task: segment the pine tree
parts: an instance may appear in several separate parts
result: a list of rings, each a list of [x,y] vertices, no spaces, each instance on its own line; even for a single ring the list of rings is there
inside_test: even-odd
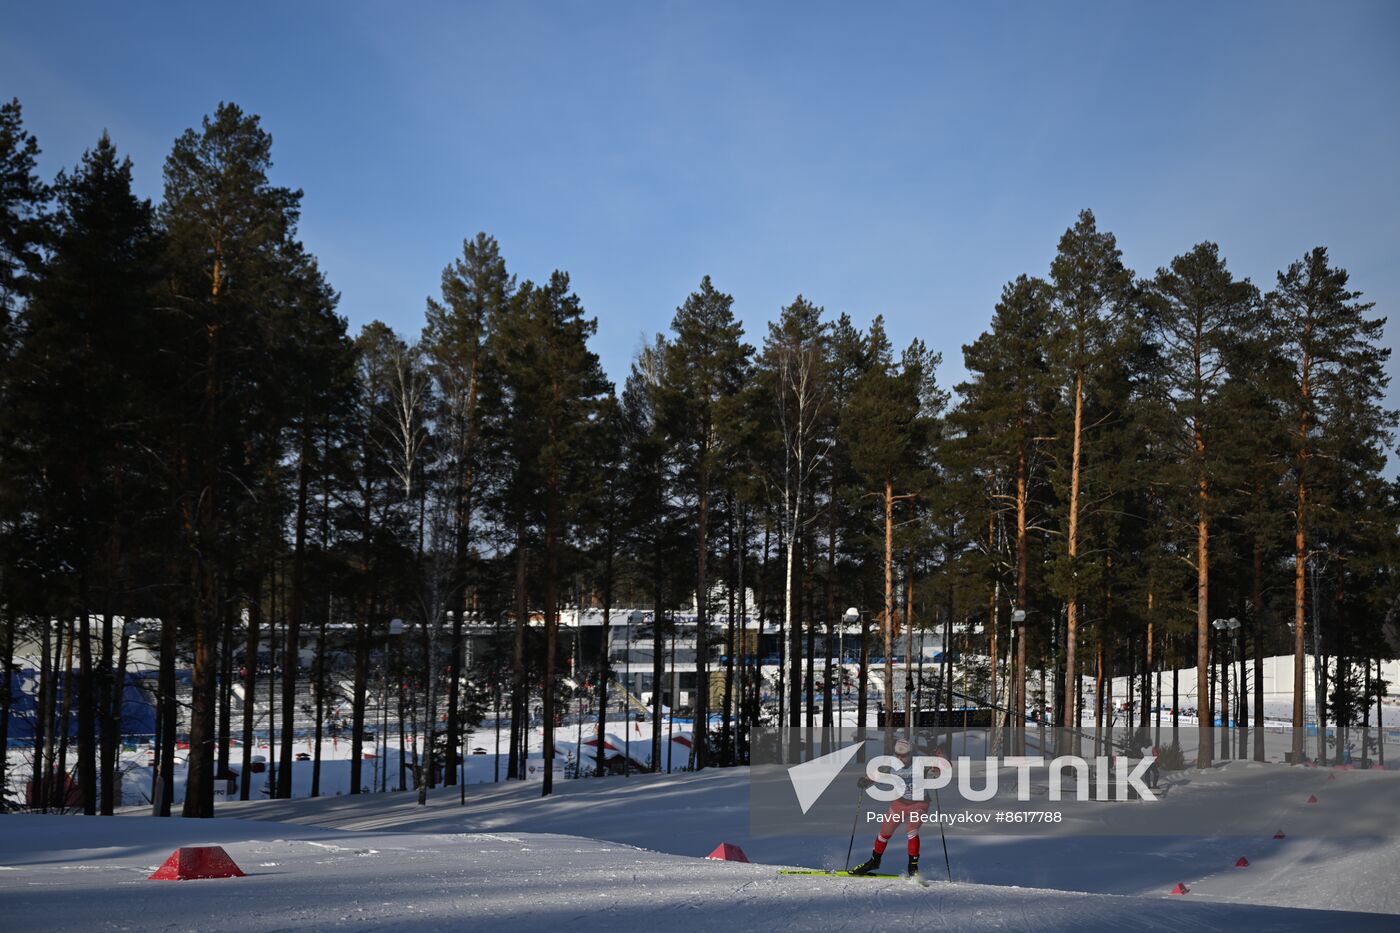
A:
[[[1098,230],[1093,213],[1085,210],[1062,238],[1050,271],[1054,292],[1049,335],[1058,381],[1073,419],[1068,427],[1068,470],[1063,482],[1066,514],[1061,564],[1056,575],[1059,589],[1066,601],[1067,619],[1064,664],[1066,689],[1072,698],[1079,673],[1078,636],[1083,567],[1080,558],[1080,525],[1083,506],[1082,489],[1088,464],[1084,460],[1085,435],[1096,423],[1085,419],[1085,407],[1104,362],[1110,358],[1116,342],[1115,317],[1129,297],[1133,274],[1123,266],[1114,236]],[[1061,726],[1078,728],[1072,699],[1060,710]]]
[[[848,596],[855,592],[854,581],[840,571],[844,560],[853,560],[856,556],[853,545],[858,537],[858,508],[853,508],[852,493],[859,487],[859,480],[851,461],[851,452],[840,430],[842,414],[850,403],[860,378],[869,366],[865,342],[849,316],[843,313],[832,324],[826,346],[827,352],[826,369],[830,398],[821,432],[826,452],[824,468],[826,489],[826,530],[827,557],[824,577],[826,624],[826,642],[823,696],[823,727],[830,727],[835,723],[832,693],[835,688],[844,693],[845,673],[844,657],[839,659],[833,672],[833,652],[841,649],[844,639],[838,638],[835,629],[838,617],[844,614],[837,604],[838,590],[843,606],[849,604]],[[864,711],[865,670],[862,663],[860,674],[862,695],[858,703],[860,714]]]
[[[1395,414],[1384,409],[1381,402],[1388,379],[1383,371],[1391,350],[1382,344],[1385,319],[1368,317],[1373,306],[1349,288],[1347,271],[1331,266],[1327,250],[1318,246],[1278,275],[1276,288],[1265,298],[1270,311],[1272,344],[1287,363],[1287,390],[1280,393],[1290,434],[1289,480],[1294,506],[1294,633],[1293,756],[1300,760],[1303,748],[1308,563],[1312,557],[1311,535],[1319,517],[1325,517],[1329,504],[1325,465],[1341,445],[1357,441],[1370,446],[1387,442],[1395,424]]]
[[[874,319],[867,338],[870,367],[860,378],[841,422],[854,463],[866,491],[881,503],[884,541],[884,605],[881,621],[884,636],[885,728],[887,735],[892,728],[894,687],[893,666],[895,623],[894,554],[895,504],[916,498],[927,465],[927,453],[936,425],[933,417],[943,401],[933,381],[937,357],[924,351],[921,343],[915,341],[897,365],[880,317]]]
[[[1043,438],[1050,434],[1053,402],[1044,337],[1049,322],[1051,294],[1049,286],[1041,280],[1023,275],[1003,287],[1001,298],[993,313],[991,329],[964,349],[965,366],[973,378],[957,388],[962,401],[955,418],[970,449],[963,457],[1006,481],[995,480],[990,484],[997,512],[1008,503],[1015,516],[1011,557],[1014,579],[1014,608],[1030,614],[1031,533],[1044,533],[1035,493],[1044,482]],[[1008,705],[1018,722],[1026,706],[1027,622],[1024,616],[1015,630]],[[995,550],[997,531],[993,528],[990,549]]]
[[[188,407],[178,421],[173,461],[179,463],[179,509],[188,553],[191,618],[194,645],[193,700],[184,816],[212,816],[216,656],[223,581],[228,569],[227,515],[238,492],[227,483],[242,437],[238,399],[249,384],[248,375],[257,360],[256,309],[262,287],[281,270],[282,251],[296,223],[300,193],[268,183],[272,141],[257,119],[232,104],[221,104],[199,131],[188,130],[177,139],[165,166],[165,191],[160,215],[168,234],[171,303],[186,324],[187,336],[175,363],[180,369]]]
[[[543,602],[545,647],[543,680],[544,760],[543,796],[552,793],[556,696],[557,631],[567,549],[573,540],[580,494],[589,487],[588,451],[596,451],[599,415],[610,388],[587,341],[596,330],[596,320],[585,318],[581,301],[570,291],[568,275],[556,271],[545,286],[523,283],[516,297],[518,308],[501,337],[498,355],[510,408],[508,416],[513,423],[533,422],[531,428],[515,436],[527,445],[516,449],[518,485],[512,493],[535,501],[541,554],[541,593]]]
[[[668,595],[678,590],[676,582],[682,552],[681,521],[673,494],[673,463],[658,409],[664,379],[662,375],[666,357],[664,339],[660,335],[640,349],[634,359],[622,393],[619,418],[625,472],[621,477],[628,506],[623,523],[631,529],[624,546],[639,578],[639,588],[652,604],[652,720],[654,724],[650,753],[651,769],[655,772],[669,766],[669,759],[663,759],[663,696],[674,691],[665,690],[665,640],[668,628],[666,608]],[[669,705],[674,709],[678,699],[672,694]]]
[[[311,503],[309,497],[317,465],[316,436],[331,419],[348,410],[352,362],[344,320],[335,314],[337,298],[312,258],[297,247],[287,247],[288,268],[277,278],[277,289],[266,296],[275,299],[262,315],[263,341],[274,351],[255,378],[262,383],[261,395],[270,400],[262,408],[270,414],[263,427],[272,434],[285,431],[295,439],[295,491],[292,497],[292,591],[283,647],[282,708],[290,716],[296,708],[300,642],[308,598],[307,550]],[[294,730],[289,726],[282,731],[276,791],[281,798],[291,798]],[[223,755],[219,777],[226,778],[228,728],[225,722],[220,729]]]
[[[48,190],[35,172],[39,149],[36,138],[24,129],[20,102],[16,99],[0,105],[0,474],[10,469],[15,438],[3,414],[13,408],[11,382],[15,376],[9,364],[14,352],[15,335],[12,317],[21,309],[30,289],[31,280],[42,258]],[[21,483],[0,483],[0,667],[7,687],[0,691],[0,747],[8,747],[9,715],[12,699],[8,684],[10,666],[17,644],[19,611],[17,565],[26,550],[21,529],[23,501],[31,492]],[[0,755],[0,786],[5,786],[6,763]]]
[[[121,159],[105,134],[72,173],[60,172],[55,187],[57,202],[50,257],[23,313],[25,338],[15,358],[9,426],[21,440],[10,466],[18,471],[11,479],[35,491],[36,544],[35,558],[52,557],[46,570],[52,603],[44,609],[58,617],[76,611],[79,637],[78,724],[79,784],[86,813],[97,812],[98,761],[94,741],[97,715],[111,691],[111,609],[119,563],[133,530],[123,491],[136,483],[144,469],[135,428],[145,420],[141,403],[155,400],[148,379],[154,365],[151,301],[156,278],[158,241],[151,204],[132,195],[130,161]],[[111,812],[116,738],[110,713],[102,718],[104,812]],[[102,668],[94,670],[91,616],[105,602]]]
[[[1253,653],[1254,758],[1264,761],[1264,658],[1292,648],[1281,643],[1282,627],[1271,622],[1279,608],[1270,602],[1268,579],[1285,558],[1285,550],[1291,555],[1289,500],[1285,484],[1290,445],[1288,427],[1281,415],[1280,399],[1287,391],[1287,363],[1274,348],[1270,309],[1264,301],[1256,300],[1230,345],[1227,363],[1228,378],[1219,407],[1222,443],[1216,447],[1224,495],[1219,511],[1235,546],[1225,552],[1225,558],[1238,557],[1223,575],[1236,581],[1239,600],[1247,606],[1242,619],[1248,624]],[[1175,498],[1175,487],[1163,482],[1163,498]]]
[[[725,429],[745,381],[751,348],[742,342],[742,327],[732,314],[733,298],[715,289],[708,275],[677,310],[672,323],[675,338],[666,345],[659,396],[659,415],[679,471],[678,480],[694,511],[696,627],[696,688],[693,754],[697,770],[709,764],[708,737],[709,692],[709,612],[711,579],[709,569],[711,511],[720,465],[726,461]]]
[[[1214,243],[1202,243],[1159,270],[1146,289],[1151,335],[1157,350],[1161,378],[1155,379],[1157,409],[1163,417],[1162,436],[1170,461],[1180,469],[1170,483],[1179,495],[1189,490],[1190,498],[1184,510],[1195,534],[1190,561],[1196,572],[1197,684],[1206,684],[1210,627],[1211,524],[1215,511],[1226,412],[1224,390],[1228,377],[1227,363],[1258,298],[1249,281],[1235,281]],[[1212,760],[1211,731],[1200,728],[1197,767],[1207,768]],[[1203,717],[1211,705],[1201,696]]]
[[[611,644],[611,619],[618,573],[618,560],[625,532],[626,461],[624,455],[621,410],[616,394],[609,394],[599,409],[594,456],[589,458],[597,464],[586,481],[586,490],[581,496],[580,510],[584,550],[593,552],[587,571],[600,591],[602,621],[596,677],[598,708],[595,754],[595,776],[603,776],[605,768],[604,748],[608,707],[608,685],[612,675],[610,660]],[[582,776],[582,748],[579,749],[578,776]]]
[[[447,732],[447,746],[453,750],[460,745],[459,696],[463,643],[463,626],[470,604],[469,580],[472,545],[472,517],[478,476],[481,468],[479,447],[482,356],[490,322],[499,315],[515,289],[514,279],[508,275],[496,239],[479,232],[475,238],[463,242],[462,256],[442,271],[441,300],[429,299],[422,341],[436,385],[441,407],[437,414],[448,471],[458,487],[455,524],[456,577],[452,585],[455,598],[450,655]],[[449,771],[448,784],[455,783],[455,776]]]
[[[390,457],[400,447],[393,428],[396,422],[394,391],[396,363],[408,350],[404,342],[384,323],[376,321],[364,326],[356,339],[356,403],[351,414],[348,509],[345,524],[354,529],[353,568],[356,585],[351,595],[355,605],[355,646],[351,708],[352,731],[351,793],[359,793],[362,787],[362,749],[372,653],[377,647],[387,655],[391,650],[402,657],[402,648],[390,642],[404,640],[392,634],[392,614],[406,602],[408,567],[413,561],[415,515]],[[402,679],[382,657],[387,676],[395,673],[396,695],[402,700]]]
[[[11,347],[10,330],[13,316],[21,307],[31,290],[42,261],[42,250],[47,237],[47,207],[51,193],[35,172],[40,151],[35,137],[24,129],[21,105],[16,98],[0,105],[0,360],[8,359]]]

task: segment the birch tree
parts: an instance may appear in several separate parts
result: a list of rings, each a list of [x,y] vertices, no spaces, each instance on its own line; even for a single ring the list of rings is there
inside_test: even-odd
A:
[[[780,536],[784,551],[784,623],[790,636],[789,663],[789,722],[795,726],[800,714],[802,693],[801,662],[801,621],[798,615],[795,564],[804,532],[821,516],[815,509],[805,514],[803,508],[811,494],[813,481],[823,466],[833,438],[820,432],[829,406],[830,386],[825,374],[827,326],[821,321],[822,310],[799,296],[781,311],[778,321],[770,323],[759,368],[770,389],[774,423],[782,451]]]

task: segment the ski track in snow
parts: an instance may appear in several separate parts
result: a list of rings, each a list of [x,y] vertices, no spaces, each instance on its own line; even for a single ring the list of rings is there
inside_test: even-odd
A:
[[[504,925],[508,929],[631,930],[868,930],[875,925],[914,929],[1230,931],[1337,928],[1393,930],[1400,926],[1400,839],[1346,839],[1306,833],[1365,784],[1344,774],[1324,785],[1326,772],[1281,768],[1276,779],[1300,790],[1319,789],[1321,804],[1281,806],[1277,820],[1290,829],[1287,838],[1255,837],[949,837],[955,884],[945,883],[938,834],[924,833],[925,886],[903,881],[776,875],[777,866],[841,867],[848,839],[751,837],[748,829],[747,773],[741,769],[560,783],[556,797],[539,799],[538,784],[470,787],[463,807],[455,787],[434,791],[424,808],[411,793],[221,805],[217,820],[0,816],[0,909],[7,928],[57,930],[370,930],[406,924],[428,931]],[[222,844],[249,877],[173,883],[144,880],[175,847]],[[1225,791],[1203,776],[1171,789],[1181,806]],[[736,843],[761,865],[700,860],[721,841]],[[895,871],[903,867],[902,844],[896,839],[886,856]],[[1164,896],[1180,880],[1192,890],[1184,897]],[[868,852],[868,832],[862,828],[854,852]],[[1250,868],[1233,868],[1240,854],[1250,858]]]

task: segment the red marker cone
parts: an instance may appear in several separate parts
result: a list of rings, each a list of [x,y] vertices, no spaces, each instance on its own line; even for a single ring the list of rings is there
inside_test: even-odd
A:
[[[1170,892],[1171,895],[1184,895],[1189,893],[1189,888],[1182,883],[1178,883]]]
[[[706,857],[706,859],[744,862],[749,861],[745,854],[740,847],[729,843],[722,843]]]
[[[1274,834],[1273,839],[1280,840],[1286,838],[1284,832],[1280,829]]]
[[[1310,794],[1305,803],[1314,804],[1318,802],[1318,798],[1314,794]]]
[[[179,880],[241,877],[245,875],[220,846],[179,847],[147,880]]]
[[[1246,857],[1241,856],[1235,864],[1235,867],[1240,868],[1244,868],[1249,867],[1250,863]]]

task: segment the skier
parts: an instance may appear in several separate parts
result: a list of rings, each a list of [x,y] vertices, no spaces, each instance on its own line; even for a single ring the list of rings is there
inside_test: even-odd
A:
[[[895,742],[894,752],[901,765],[893,773],[904,779],[905,789],[903,796],[893,801],[881,821],[881,827],[874,844],[871,858],[850,870],[852,875],[866,875],[878,870],[884,852],[897,824],[906,824],[908,863],[908,875],[912,878],[917,877],[920,851],[920,827],[929,809],[927,800],[915,800],[914,793],[912,758],[912,745],[906,740],[901,738]],[[863,774],[857,784],[864,789],[875,783]]]

